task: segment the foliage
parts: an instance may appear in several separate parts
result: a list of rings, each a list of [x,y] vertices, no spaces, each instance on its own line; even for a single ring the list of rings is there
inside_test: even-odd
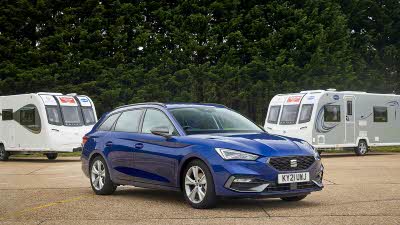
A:
[[[43,91],[86,94],[92,97],[100,114],[122,104],[149,101],[174,102],[212,102],[224,104],[238,110],[262,124],[269,101],[276,94],[311,89],[322,89],[331,88],[389,93],[400,91],[399,67],[400,63],[400,3],[394,0],[316,0],[292,1],[274,0],[270,1],[252,0],[157,1],[63,0],[1,0],[0,5],[0,94],[4,95]]]

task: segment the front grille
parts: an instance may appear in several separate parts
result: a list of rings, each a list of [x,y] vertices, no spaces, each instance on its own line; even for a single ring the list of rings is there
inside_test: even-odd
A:
[[[290,171],[303,170],[307,169],[313,164],[315,160],[314,156],[293,156],[291,157],[278,157],[270,158],[269,160],[269,164],[277,170],[280,171]]]
[[[301,182],[301,183],[283,184],[271,184],[263,191],[265,192],[284,191],[297,190],[308,189],[318,187],[314,182]]]

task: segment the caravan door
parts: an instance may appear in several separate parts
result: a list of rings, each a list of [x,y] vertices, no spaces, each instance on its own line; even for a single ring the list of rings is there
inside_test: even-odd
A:
[[[344,96],[345,114],[345,138],[344,143],[347,144],[351,144],[355,143],[355,113],[354,109],[355,105],[355,97],[353,96],[346,96],[348,95]]]

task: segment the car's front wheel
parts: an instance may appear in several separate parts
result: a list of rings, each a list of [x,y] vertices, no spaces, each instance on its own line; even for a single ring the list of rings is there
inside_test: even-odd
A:
[[[99,195],[108,195],[113,194],[116,189],[117,186],[112,182],[107,166],[104,160],[101,156],[97,156],[94,160],[92,160],[90,168],[90,176],[91,186],[94,192]]]
[[[284,197],[280,198],[284,201],[288,201],[290,202],[304,200],[302,199],[306,198],[307,195],[300,195],[300,196]]]
[[[188,164],[183,174],[183,186],[184,196],[186,200],[193,208],[202,209],[211,208],[216,205],[216,200],[215,188],[212,175],[207,165],[203,162],[199,160],[194,160]]]

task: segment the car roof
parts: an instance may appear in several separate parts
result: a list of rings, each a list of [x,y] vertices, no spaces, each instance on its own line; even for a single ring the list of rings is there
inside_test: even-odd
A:
[[[202,107],[206,106],[210,107],[225,108],[227,108],[223,105],[212,103],[166,103],[166,108],[170,109],[179,108],[197,107]]]
[[[113,111],[118,111],[121,109],[130,108],[128,107],[146,106],[144,107],[152,106],[156,106],[165,108],[170,109],[180,108],[197,107],[205,107],[203,106],[211,107],[222,108],[226,108],[224,105],[212,103],[168,103],[150,102],[145,102],[143,103],[138,103],[126,105],[121,106],[114,109]]]

